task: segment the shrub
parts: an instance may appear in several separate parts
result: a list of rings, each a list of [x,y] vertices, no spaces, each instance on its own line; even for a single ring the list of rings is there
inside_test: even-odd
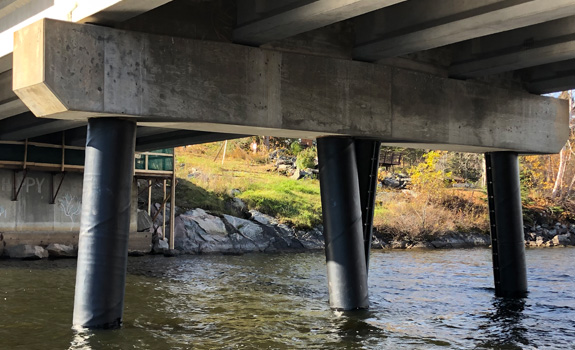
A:
[[[381,223],[394,237],[416,241],[432,239],[440,234],[454,229],[455,226],[452,220],[453,216],[448,210],[419,200],[412,200],[410,201],[401,201],[388,203],[385,216]]]
[[[299,153],[297,157],[296,164],[297,168],[300,169],[314,168],[315,166],[315,160],[316,156],[317,156],[315,147],[309,147],[300,152]]]
[[[429,199],[433,198],[437,199],[443,196],[445,187],[451,180],[452,174],[449,172],[446,173],[440,170],[437,170],[437,164],[443,152],[434,151],[430,151],[423,156],[425,161],[411,168],[409,171],[411,178],[413,189],[424,195]]]
[[[291,143],[290,148],[291,153],[296,156],[302,151],[302,147],[299,141],[295,141]]]

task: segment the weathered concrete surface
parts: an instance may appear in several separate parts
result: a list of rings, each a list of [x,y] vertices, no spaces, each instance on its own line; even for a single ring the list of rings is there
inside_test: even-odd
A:
[[[152,218],[148,215],[147,211],[138,209],[137,212],[137,230],[138,232],[149,231],[149,230],[153,225]]]
[[[37,116],[66,119],[83,119],[94,116],[133,116],[143,125],[246,134],[266,134],[274,136],[311,137],[326,135],[347,135],[381,140],[387,143],[417,144],[423,147],[477,152],[503,150],[539,153],[557,153],[568,137],[568,107],[565,101],[469,82],[444,78],[381,65],[322,57],[276,52],[243,46],[121,31],[109,28],[47,20],[42,20],[16,33],[14,56],[14,91]]]
[[[14,185],[13,171],[7,170],[0,170],[0,232],[31,232],[35,231],[44,232],[78,232],[79,228],[82,191],[82,176],[78,173],[68,173],[62,183],[60,191],[54,204],[49,204],[51,192],[50,185],[52,179],[49,172],[29,171],[23,181],[23,172],[17,172],[16,177],[16,189],[23,183],[17,201],[12,201],[12,197]],[[59,176],[55,181],[55,187],[58,186]]]
[[[7,247],[25,244],[46,246],[53,242],[66,245],[77,245],[81,214],[82,198],[82,173],[68,173],[62,184],[54,205],[49,203],[50,199],[50,187],[51,177],[49,173],[37,171],[29,171],[24,181],[17,201],[12,201],[13,183],[13,171],[0,169],[0,244]],[[147,232],[137,232],[137,205],[132,205],[129,248],[133,251],[149,251],[151,247],[151,234]],[[137,188],[133,185],[132,192],[132,202],[137,204]],[[22,179],[22,173],[18,172],[16,178],[18,188]],[[59,186],[57,181],[55,187]]]

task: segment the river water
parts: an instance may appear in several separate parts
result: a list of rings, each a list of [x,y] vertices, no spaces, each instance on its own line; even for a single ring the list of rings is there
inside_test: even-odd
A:
[[[528,298],[516,301],[499,299],[493,296],[490,251],[486,249],[423,251],[373,251],[370,266],[370,311],[347,313],[334,312],[329,309],[324,254],[320,252],[293,254],[249,254],[241,256],[186,256],[168,258],[157,256],[131,257],[129,261],[123,329],[111,331],[76,332],[71,329],[75,268],[75,260],[31,261],[0,261],[0,349],[94,349],[429,349],[575,349],[575,248],[528,250],[527,257],[530,293]]]

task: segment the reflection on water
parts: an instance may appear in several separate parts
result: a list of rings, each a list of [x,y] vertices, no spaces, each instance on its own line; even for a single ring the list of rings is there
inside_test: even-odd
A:
[[[69,350],[92,350],[92,347],[90,345],[90,338],[95,334],[87,330],[74,330],[74,334],[72,340]]]
[[[528,338],[528,330],[522,322],[525,317],[523,312],[525,308],[526,299],[517,299],[499,298],[495,297],[492,302],[493,306],[492,310],[485,315],[485,323],[480,325],[479,329],[485,333],[484,337],[486,341],[478,345],[479,348],[494,348],[517,349],[522,349],[526,346],[530,345]]]
[[[150,256],[129,259],[124,322],[123,329],[110,331],[71,330],[75,270],[75,261],[0,261],[0,349],[59,349],[82,350],[119,349],[473,349],[572,349],[575,336],[575,284],[571,264],[575,249],[531,250],[527,251],[530,293],[527,299],[512,300],[493,297],[490,257],[490,251],[481,249],[425,252],[374,252],[370,265],[370,310],[357,312],[334,312],[329,309],[324,257],[322,253],[228,256],[194,256],[169,258]]]

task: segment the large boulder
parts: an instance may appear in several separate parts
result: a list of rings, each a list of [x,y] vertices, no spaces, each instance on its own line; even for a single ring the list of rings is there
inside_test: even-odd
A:
[[[268,215],[262,213],[256,210],[251,209],[249,212],[251,215],[251,220],[257,221],[261,224],[266,225],[277,225],[278,223],[277,219]]]
[[[51,258],[69,258],[76,257],[77,255],[77,249],[72,245],[67,245],[55,243],[52,243],[47,246],[46,250]]]
[[[153,225],[152,219],[148,213],[146,212],[148,211],[138,209],[137,216],[137,231],[140,232],[148,231]]]
[[[307,172],[298,168],[297,168],[294,173],[291,177],[292,179],[297,180],[301,179],[307,176],[310,176],[310,173]]]
[[[169,244],[167,240],[165,239],[158,239],[153,243],[152,252],[155,254],[164,254],[170,250]]]
[[[392,188],[400,188],[402,184],[401,183],[399,180],[393,179],[395,178],[386,177],[382,182],[383,185]]]
[[[252,210],[252,219],[248,220],[229,215],[223,215],[221,218],[210,214],[200,208],[186,212],[176,218],[175,237],[175,248],[183,252],[195,254],[206,253],[219,253],[238,254],[255,251],[270,252],[291,250],[318,249],[323,248],[323,238],[320,227],[306,233],[296,234],[292,228],[282,224],[278,224],[276,218]]]
[[[242,249],[249,251],[255,250],[264,251],[270,245],[269,238],[264,235],[264,228],[260,225],[252,221],[243,219],[228,215],[224,215],[224,219],[236,230],[239,235],[251,243],[252,244],[242,244]],[[241,239],[237,240],[241,242]]]
[[[295,234],[294,230],[283,224],[271,224],[269,225],[262,225],[264,228],[264,233],[268,238],[269,244],[266,250],[267,252],[271,252],[291,250],[302,250],[306,247],[298,240]]]
[[[319,226],[309,231],[298,231],[296,236],[301,245],[306,249],[315,250],[324,249],[325,245],[325,241],[322,233],[323,227]]]
[[[556,235],[552,240],[553,245],[558,246],[560,245],[567,246],[572,244],[572,240],[571,233],[567,233],[567,234]]]
[[[231,241],[223,221],[218,217],[211,215],[200,209],[196,209],[187,212],[177,217],[175,224],[175,248],[186,253],[193,253],[197,254],[201,253],[232,252],[237,252]]]
[[[185,213],[186,217],[196,222],[202,230],[211,235],[220,236],[224,237],[227,236],[227,231],[225,225],[222,220],[218,217],[210,214],[203,210],[198,208]]]
[[[24,244],[20,245],[10,246],[6,248],[6,255],[11,258],[22,259],[38,259],[47,258],[49,255],[48,251],[43,248],[44,247]]]

